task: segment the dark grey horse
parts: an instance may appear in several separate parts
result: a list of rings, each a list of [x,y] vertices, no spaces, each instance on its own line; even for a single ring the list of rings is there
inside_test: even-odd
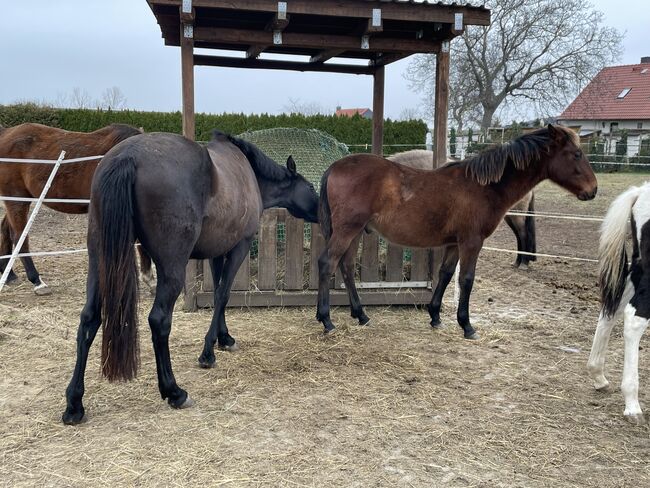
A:
[[[77,361],[72,379],[66,391],[67,407],[63,415],[63,423],[77,424],[83,420],[84,373],[89,349],[99,327],[103,322],[102,373],[111,381],[131,379],[135,376],[139,361],[137,337],[137,280],[134,245],[137,238],[157,266],[156,296],[149,318],[156,361],[160,394],[172,407],[183,408],[193,404],[187,392],[178,386],[172,372],[168,343],[173,307],[184,286],[185,269],[189,259],[210,259],[215,287],[215,310],[199,362],[204,367],[215,365],[214,344],[229,348],[235,344],[226,327],[224,311],[235,274],[248,252],[264,208],[285,207],[294,216],[312,222],[317,222],[318,197],[312,185],[297,173],[295,162],[290,156],[285,167],[277,164],[250,143],[215,131],[212,141],[205,147],[177,135],[160,133],[144,134],[130,138],[111,149],[103,159],[93,179],[88,232],[89,267],[87,282],[87,301],[82,312],[77,339]]]

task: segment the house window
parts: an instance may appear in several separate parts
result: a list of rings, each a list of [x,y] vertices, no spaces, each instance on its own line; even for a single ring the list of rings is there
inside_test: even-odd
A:
[[[617,122],[613,122],[611,123],[610,124],[610,132],[614,132],[618,130],[619,124]]]
[[[641,129],[643,128],[643,124],[642,122],[638,122],[637,125],[637,129]]]
[[[631,90],[631,88],[626,88],[621,91],[621,92],[618,96],[617,98],[620,99],[626,98],[624,97],[627,96]]]

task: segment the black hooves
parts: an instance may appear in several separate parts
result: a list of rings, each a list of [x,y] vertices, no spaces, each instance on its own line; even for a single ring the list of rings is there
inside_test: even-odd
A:
[[[81,410],[74,410],[67,408],[62,417],[62,422],[66,425],[77,425],[82,423],[86,421],[85,412],[82,406]]]
[[[367,325],[370,321],[370,319],[364,312],[357,317],[354,317],[358,319],[360,325],[363,326]]]
[[[198,358],[198,363],[201,368],[206,369],[214,368],[216,363],[216,359],[212,353],[212,355],[208,355],[204,353]]]

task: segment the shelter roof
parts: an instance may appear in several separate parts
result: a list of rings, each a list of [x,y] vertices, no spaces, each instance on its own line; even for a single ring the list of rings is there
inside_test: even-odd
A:
[[[409,0],[291,0],[284,2],[273,0],[147,0],[158,22],[166,45],[180,46],[183,24],[193,25],[194,47],[243,52],[245,57],[195,55],[195,64],[280,69],[298,69],[306,71],[338,71],[330,61],[333,57],[366,60],[365,65],[346,63],[347,69],[342,72],[369,72],[368,68],[384,65],[415,53],[439,52],[443,42],[461,33],[467,25],[490,25],[490,11],[484,7],[466,3],[420,2]],[[269,53],[308,57],[309,61],[291,64],[260,58],[261,53]],[[183,3],[189,11],[184,14]]]

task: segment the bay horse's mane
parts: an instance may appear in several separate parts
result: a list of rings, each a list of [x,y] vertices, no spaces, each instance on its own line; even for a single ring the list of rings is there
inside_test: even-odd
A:
[[[93,132],[99,133],[104,131],[112,133],[115,143],[120,142],[128,138],[142,133],[141,130],[126,124],[114,123],[102,128],[101,128]]]
[[[262,152],[258,147],[251,143],[242,139],[238,138],[215,129],[212,133],[212,139],[208,146],[219,139],[225,138],[243,152],[250,163],[253,170],[256,175],[272,181],[280,181],[291,177],[290,171],[285,167],[279,164]]]
[[[539,161],[544,154],[548,154],[552,141],[552,136],[547,126],[519,137],[509,142],[486,150],[473,157],[460,162],[447,164],[447,166],[459,165],[465,168],[465,174],[483,186],[500,181],[508,164],[512,164],[516,170],[522,170]],[[579,146],[575,132],[560,126],[554,126],[554,129],[565,134],[567,141],[571,140]]]

